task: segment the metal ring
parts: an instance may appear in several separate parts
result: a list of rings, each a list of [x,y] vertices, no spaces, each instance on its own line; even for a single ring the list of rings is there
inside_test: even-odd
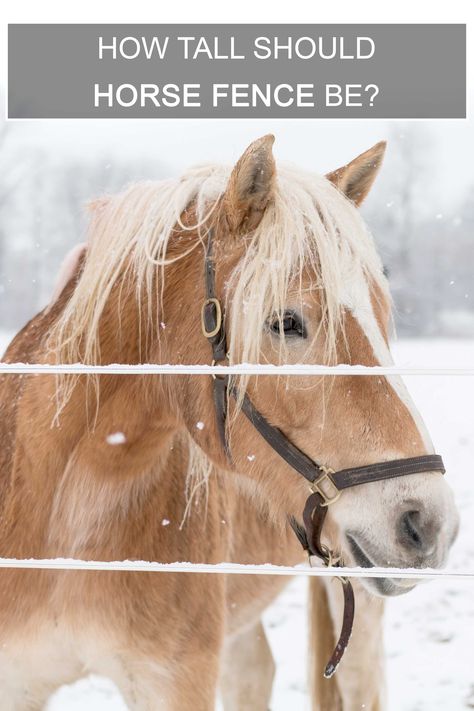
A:
[[[201,326],[203,335],[207,338],[211,338],[217,335],[221,328],[222,322],[222,311],[220,303],[217,298],[207,298],[204,302],[201,309]],[[208,331],[206,326],[205,317],[205,309],[210,304],[214,305],[216,312],[216,325],[212,330]]]

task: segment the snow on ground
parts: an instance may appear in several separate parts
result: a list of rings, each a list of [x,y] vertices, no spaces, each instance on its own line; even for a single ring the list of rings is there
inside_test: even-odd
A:
[[[472,648],[474,641],[474,581],[440,581],[422,585],[408,595],[387,601],[386,647],[389,711],[459,711],[474,707],[474,674]],[[457,568],[468,567],[474,571],[474,487],[471,483],[474,458],[474,424],[472,416],[474,397],[474,377],[448,376],[406,377],[406,383],[425,420],[438,452],[443,455],[461,514],[461,530],[450,559],[450,566]],[[265,615],[265,623],[277,664],[277,674],[271,711],[303,710],[309,708],[305,693],[306,615],[305,600],[306,580],[296,578]],[[458,366],[474,366],[474,341],[399,341],[394,348],[396,362],[401,365]],[[89,677],[73,685],[61,688],[47,706],[49,711],[127,711],[113,684],[97,677]]]

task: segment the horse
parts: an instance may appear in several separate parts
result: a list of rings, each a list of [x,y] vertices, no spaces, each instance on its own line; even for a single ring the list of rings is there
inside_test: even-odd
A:
[[[2,375],[0,385],[0,556],[10,558],[74,557],[89,560],[135,560],[296,564],[304,557],[288,521],[301,521],[309,487],[258,432],[242,411],[248,396],[264,417],[310,457],[337,468],[432,454],[433,444],[400,378],[393,376],[239,375],[225,394],[225,437],[215,406],[215,379],[209,375]],[[204,165],[190,170],[179,179],[133,184],[117,195],[103,197],[92,203],[86,250],[79,248],[62,275],[54,300],[15,336],[4,357],[5,362],[109,364],[118,363],[209,364],[213,351],[202,305],[219,308],[209,296],[209,237],[212,233],[212,279],[226,331],[225,363],[390,365],[391,300],[376,247],[358,209],[373,184],[386,148],[383,141],[325,177],[274,162],[273,137],[268,135],[252,142],[234,166]],[[131,711],[210,711],[220,687],[225,711],[268,709],[274,669],[260,616],[286,583],[281,577],[171,573],[5,569],[0,576],[0,674],[3,711],[40,709],[56,688],[93,672],[113,679]],[[441,472],[428,471],[373,482],[346,490],[328,506],[322,534],[323,544],[350,565],[443,566],[459,524],[452,493]],[[336,679],[321,678],[319,663],[332,643],[343,599],[329,582],[311,582],[312,696],[314,709],[378,709],[383,707],[381,637],[383,599],[412,589],[414,581],[364,578],[356,587],[358,610],[351,644]]]

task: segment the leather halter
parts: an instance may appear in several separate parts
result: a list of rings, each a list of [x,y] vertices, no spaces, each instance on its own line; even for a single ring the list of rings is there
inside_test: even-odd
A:
[[[287,438],[283,432],[271,423],[258,411],[245,392],[241,405],[242,412],[275,452],[297,472],[307,480],[311,492],[306,502],[303,513],[303,525],[291,516],[289,521],[298,539],[309,556],[311,565],[314,556],[320,559],[326,567],[342,567],[343,563],[321,541],[323,526],[329,506],[337,501],[344,489],[371,482],[380,481],[425,472],[446,472],[441,456],[432,454],[375,463],[336,471],[312,459]],[[201,325],[203,334],[212,346],[212,365],[227,358],[227,346],[223,307],[216,295],[215,282],[215,269],[213,257],[213,229],[210,227],[205,255],[205,274],[206,296],[201,313]],[[349,578],[339,577],[343,585],[344,603],[343,623],[340,636],[333,653],[324,670],[324,677],[329,678],[334,674],[347,646],[352,630],[355,606],[353,589]],[[226,430],[227,410],[229,397],[237,397],[236,389],[227,375],[213,375],[213,393],[218,431],[227,457],[230,461],[231,457]]]

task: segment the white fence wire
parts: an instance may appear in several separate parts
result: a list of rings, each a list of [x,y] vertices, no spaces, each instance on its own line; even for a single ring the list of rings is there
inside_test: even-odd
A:
[[[363,568],[329,568],[318,565],[314,567],[309,565],[283,566],[268,564],[255,565],[230,563],[206,564],[199,564],[186,562],[164,563],[144,561],[94,561],[63,558],[43,559],[16,559],[0,558],[0,568],[97,571],[149,572],[174,573],[260,575],[323,577],[379,578],[436,580],[442,579],[469,580],[474,578],[474,571],[456,570],[385,568],[381,567]]]
[[[85,374],[130,375],[255,375],[334,375],[338,376],[351,375],[371,376],[384,375],[421,376],[474,376],[474,367],[439,367],[336,365],[337,366],[287,364],[283,365],[261,364],[212,365],[202,364],[142,364],[138,365],[122,364],[99,365],[71,364],[43,364],[9,363],[0,362],[0,374]]]

